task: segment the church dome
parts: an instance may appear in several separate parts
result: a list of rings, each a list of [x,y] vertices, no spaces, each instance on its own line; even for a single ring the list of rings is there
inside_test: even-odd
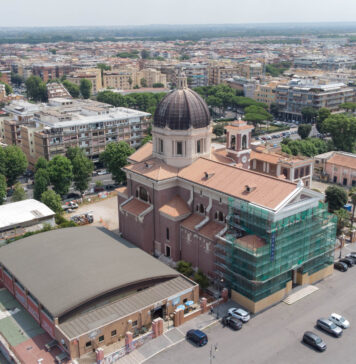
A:
[[[174,130],[186,130],[190,128],[203,128],[209,126],[211,120],[209,110],[207,105],[200,95],[185,86],[170,93],[163,98],[157,107],[154,117],[154,126],[161,128],[167,127]]]

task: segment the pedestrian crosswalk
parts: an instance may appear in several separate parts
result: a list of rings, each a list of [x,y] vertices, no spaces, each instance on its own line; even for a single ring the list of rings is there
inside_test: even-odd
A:
[[[290,305],[296,302],[310,294],[318,290],[318,287],[312,285],[308,285],[308,286],[302,288],[286,297],[283,301],[285,303]]]

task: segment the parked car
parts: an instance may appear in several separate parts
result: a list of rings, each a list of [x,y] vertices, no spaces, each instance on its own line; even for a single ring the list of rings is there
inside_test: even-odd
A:
[[[328,319],[324,318],[322,318],[317,320],[317,327],[335,336],[336,337],[340,337],[342,334],[343,330],[333,322]]]
[[[320,351],[325,351],[327,347],[325,342],[317,335],[314,333],[310,331],[308,331],[304,333],[303,338],[303,342],[310,345]]]
[[[356,263],[356,255],[349,254],[345,257],[352,260],[355,265]]]
[[[200,330],[196,330],[192,329],[193,330],[189,330],[186,334],[186,339],[191,341],[197,345],[198,346],[203,346],[207,344],[208,342],[208,338],[206,334]]]
[[[345,263],[341,262],[335,262],[334,265],[334,269],[336,269],[342,272],[346,272],[348,270],[348,266]]]
[[[354,260],[346,257],[341,259],[338,261],[344,263],[349,267],[353,267],[354,263]]]
[[[107,170],[103,169],[105,170],[102,170],[98,171],[98,175],[103,175],[108,174]]]
[[[240,330],[242,327],[242,322],[238,319],[228,314],[229,315],[224,316],[222,320],[222,324],[225,326],[229,326],[230,327],[234,330]]]
[[[234,317],[242,321],[243,322],[248,322],[250,319],[250,314],[244,310],[240,308],[230,308],[228,311],[229,314]]]
[[[343,329],[349,328],[350,326],[350,325],[349,321],[342,316],[336,313],[332,313],[329,318],[329,320],[333,322],[335,324]]]
[[[352,258],[356,259],[356,252],[352,252],[348,254],[347,257],[354,257]]]

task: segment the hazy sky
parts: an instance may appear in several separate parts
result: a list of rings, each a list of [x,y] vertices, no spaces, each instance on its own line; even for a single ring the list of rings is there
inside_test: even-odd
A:
[[[356,21],[356,0],[94,0],[0,0],[0,26],[50,26],[83,25],[130,25],[153,24],[208,24],[268,22],[308,22],[331,21]]]

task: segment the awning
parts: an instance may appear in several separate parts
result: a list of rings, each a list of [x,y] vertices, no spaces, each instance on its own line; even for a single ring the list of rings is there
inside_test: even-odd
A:
[[[195,302],[191,300],[186,302],[185,301],[185,305],[188,307],[193,305],[194,303]]]
[[[176,307],[176,310],[183,309],[184,311],[185,307],[184,305],[180,305]]]

